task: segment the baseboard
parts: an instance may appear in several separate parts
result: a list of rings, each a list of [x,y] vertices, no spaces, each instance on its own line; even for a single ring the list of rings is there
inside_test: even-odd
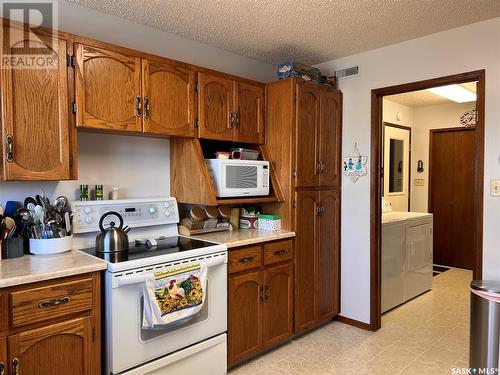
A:
[[[340,322],[346,324],[365,330],[371,331],[373,330],[370,324],[366,323],[353,319],[339,315],[335,316],[335,320]]]

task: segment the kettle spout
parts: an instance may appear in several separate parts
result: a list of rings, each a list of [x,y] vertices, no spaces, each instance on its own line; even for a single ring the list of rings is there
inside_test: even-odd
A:
[[[131,228],[127,226],[126,225],[123,229],[124,232],[127,233],[129,232]]]

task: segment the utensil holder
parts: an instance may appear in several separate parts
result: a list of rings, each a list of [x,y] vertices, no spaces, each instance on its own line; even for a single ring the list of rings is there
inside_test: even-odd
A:
[[[24,237],[18,237],[14,238],[10,238],[2,240],[1,245],[1,259],[12,259],[20,257],[24,255],[24,253],[28,251],[28,239]]]
[[[57,254],[65,252],[72,250],[73,246],[73,236],[66,236],[66,237],[50,239],[29,239],[29,245],[30,253],[34,255],[48,255]]]

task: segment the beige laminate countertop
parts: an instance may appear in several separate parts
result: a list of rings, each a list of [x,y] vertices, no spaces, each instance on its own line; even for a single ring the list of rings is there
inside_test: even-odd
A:
[[[238,247],[256,244],[266,242],[282,239],[291,238],[295,237],[295,232],[283,230],[278,232],[269,232],[254,230],[239,229],[239,230],[228,231],[194,235],[191,237],[214,242],[226,244],[228,249]]]
[[[25,255],[23,257],[12,259],[4,259],[0,260],[0,288],[2,288],[24,284],[91,272],[103,270],[107,268],[106,262],[97,258],[91,256],[77,250],[73,250],[66,253],[45,256]]]

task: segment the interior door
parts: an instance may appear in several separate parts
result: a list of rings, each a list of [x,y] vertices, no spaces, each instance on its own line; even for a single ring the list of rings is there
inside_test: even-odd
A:
[[[384,197],[391,203],[393,211],[407,212],[410,211],[410,188],[409,183],[410,179],[409,175],[410,171],[410,153],[411,129],[404,127],[396,127],[385,123],[384,128]]]
[[[92,358],[90,354],[91,328],[90,316],[56,324],[45,327],[19,333],[8,337],[9,362],[13,374],[34,375],[89,375],[93,373]]]
[[[184,64],[142,59],[142,82],[143,106],[144,132],[168,136],[191,137],[195,137],[194,112],[194,73]]]
[[[263,348],[270,347],[286,339],[292,335],[293,331],[293,266],[291,262],[269,268],[264,271],[265,298],[263,320]]]
[[[474,232],[472,223],[474,222],[474,181],[475,129],[447,129],[431,131],[430,162],[429,207],[434,216],[434,263],[456,267],[472,269],[473,265]]]
[[[134,132],[142,132],[141,65],[141,59],[112,51],[80,44],[76,44],[76,79],[77,127]]]
[[[264,299],[264,292],[262,274],[260,271],[246,273],[242,275],[228,277],[228,284],[229,293],[228,338],[228,358],[229,364],[234,364],[260,351],[262,347],[262,314]]]
[[[320,186],[325,187],[340,186],[340,174],[341,142],[342,120],[342,94],[339,90],[324,89],[321,94],[321,116],[319,136],[319,158],[321,162],[320,171]]]
[[[69,158],[68,79],[66,56],[67,41],[60,39],[55,39],[40,35],[38,41],[25,41],[23,32],[16,33],[13,27],[10,31],[10,38],[4,38],[2,52],[7,55],[25,54],[35,56],[42,53],[52,59],[47,65],[31,69],[11,67],[0,68],[0,82],[1,100],[3,157],[5,180],[60,180],[70,178]]]
[[[228,79],[203,73],[198,73],[198,102],[199,132],[200,138],[229,141],[233,141],[233,124],[231,117],[233,111],[234,101],[234,94],[233,81]]]
[[[298,83],[297,88],[296,117],[296,170],[295,187],[310,187],[317,186],[319,182],[318,147],[318,131],[320,120],[320,86],[310,83]]]
[[[295,194],[296,209],[295,210],[296,253],[295,272],[295,331],[299,332],[308,328],[315,324],[315,301],[316,297],[315,288],[315,273],[316,269],[315,262],[315,255],[318,241],[317,224],[317,203],[319,200],[319,193],[316,191],[300,191]]]
[[[340,247],[338,234],[340,233],[340,202],[338,190],[321,190],[319,198],[320,205],[319,226],[319,245],[317,249],[316,262],[316,321],[320,322],[332,319],[339,311],[339,250]]]
[[[236,115],[235,122],[235,141],[258,144],[263,143],[264,137],[263,131],[264,113],[264,91],[263,87],[248,84],[240,82],[235,82],[236,92],[236,104],[235,111]]]

